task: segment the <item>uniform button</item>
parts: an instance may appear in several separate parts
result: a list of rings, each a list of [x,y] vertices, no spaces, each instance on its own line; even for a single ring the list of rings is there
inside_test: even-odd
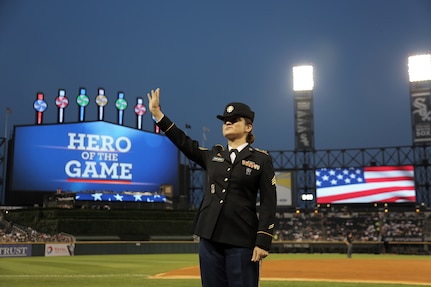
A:
[[[211,193],[214,194],[215,192],[215,190],[211,190]]]
[[[227,169],[228,173],[231,169],[229,166]]]
[[[226,191],[226,189],[222,189],[222,193],[225,193]]]
[[[226,183],[229,179],[228,178],[224,178],[224,180]]]
[[[224,203],[223,202],[223,200],[220,200],[220,204]]]

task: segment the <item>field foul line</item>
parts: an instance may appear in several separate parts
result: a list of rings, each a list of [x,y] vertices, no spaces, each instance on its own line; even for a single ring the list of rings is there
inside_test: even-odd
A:
[[[43,275],[37,274],[29,275],[0,275],[0,279],[3,278],[24,278],[22,279],[31,278],[109,278],[120,277],[144,277],[152,279],[199,279],[199,276],[174,276],[160,277],[163,273],[161,274],[153,275],[153,276],[146,274],[102,274],[104,275],[96,274],[74,274],[76,275],[66,274],[62,275],[62,274]],[[367,280],[354,280],[332,279],[318,279],[296,278],[280,278],[262,277],[261,279],[264,281],[300,281],[323,282],[337,282],[360,283],[390,284],[395,284],[423,286],[431,286],[429,283],[415,282],[393,281]]]
[[[275,277],[260,277],[261,281],[281,281],[304,282],[326,282],[349,283],[354,283],[377,284],[396,284],[413,286],[431,286],[431,283],[424,282],[404,281],[398,281],[376,280],[359,280],[339,279],[317,278],[313,279],[307,278],[295,278],[283,277],[279,278]],[[169,280],[182,279],[200,279],[200,276],[188,275],[173,275],[165,276],[166,273],[161,273],[149,277],[149,279],[165,279]]]
[[[305,282],[303,281],[312,282],[334,282],[341,283],[345,282],[350,283],[355,283],[378,284],[395,284],[406,285],[413,286],[411,285],[427,286],[431,286],[431,283],[424,282],[406,281],[399,281],[377,280],[361,280],[355,279],[357,280],[341,279],[334,279],[320,278],[322,279],[317,278],[313,279],[305,278],[278,278],[262,277],[261,280],[266,281],[290,281]]]
[[[18,275],[0,275],[0,279],[3,278],[78,278],[102,278],[123,277],[148,277],[152,275],[146,274],[102,274],[104,275],[96,274],[63,274],[41,275],[36,274],[32,275],[31,274],[25,275],[26,274],[22,274]]]

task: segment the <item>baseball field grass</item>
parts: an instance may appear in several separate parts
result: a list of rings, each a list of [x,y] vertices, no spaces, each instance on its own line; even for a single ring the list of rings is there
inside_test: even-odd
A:
[[[152,287],[193,287],[201,286],[199,278],[195,276],[188,279],[181,277],[173,278],[156,275],[199,265],[197,254],[143,254],[141,255],[94,255],[66,257],[33,257],[11,258],[0,258],[0,286],[5,287],[13,286],[22,287],[49,287],[53,286],[74,287],[98,287],[102,286],[129,287],[139,286]],[[374,282],[358,282],[346,280],[339,280],[329,281],[287,279],[269,280],[262,278],[260,286],[265,287],[319,287],[384,287],[431,286],[431,256],[377,255],[367,255],[357,254],[352,260],[390,260],[403,260],[407,266],[412,259],[423,261],[424,266],[429,266],[430,273],[430,284]],[[272,254],[263,262],[276,261],[281,263],[286,261],[293,262],[307,260],[341,260],[347,260],[343,254]],[[309,264],[310,272],[313,272],[313,266]],[[414,276],[414,274],[406,274],[406,276]],[[289,272],[288,267],[285,272]]]

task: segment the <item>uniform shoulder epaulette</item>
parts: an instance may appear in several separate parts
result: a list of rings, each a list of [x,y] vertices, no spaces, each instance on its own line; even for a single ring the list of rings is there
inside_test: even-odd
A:
[[[208,148],[203,147],[199,147],[200,150],[208,150]]]
[[[224,151],[225,149],[225,147],[221,144],[217,144],[213,147],[221,151]]]
[[[262,150],[257,148],[254,149],[257,151],[263,153],[267,155],[269,155],[269,154],[266,150]]]

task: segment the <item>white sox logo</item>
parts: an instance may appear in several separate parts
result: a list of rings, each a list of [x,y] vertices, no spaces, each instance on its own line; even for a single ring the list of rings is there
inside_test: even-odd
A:
[[[426,98],[416,98],[413,103],[413,105],[416,109],[413,112],[413,114],[418,114],[421,118],[422,121],[430,121],[431,119],[431,111],[429,111],[427,106],[425,102],[426,100]]]

